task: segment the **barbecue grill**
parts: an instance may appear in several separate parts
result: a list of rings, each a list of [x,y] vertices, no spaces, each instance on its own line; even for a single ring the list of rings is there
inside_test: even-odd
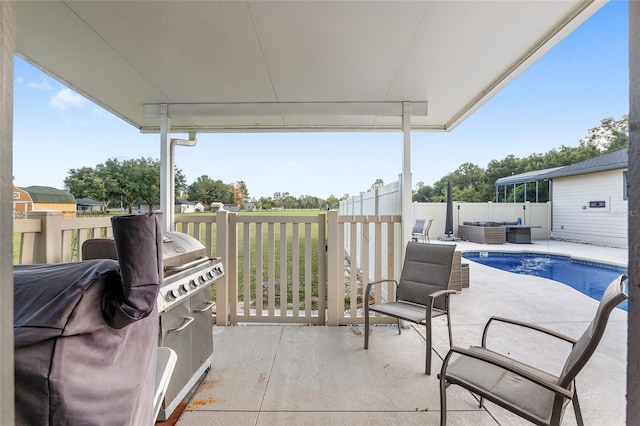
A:
[[[211,299],[212,284],[225,274],[221,258],[212,258],[207,256],[205,247],[196,239],[186,234],[178,232],[166,232],[164,236],[163,251],[164,280],[157,297],[157,306],[160,317],[159,346],[171,347],[179,356],[157,420],[165,420],[170,416],[177,406],[202,379],[211,366],[213,357],[212,308],[214,304]]]
[[[84,242],[82,248],[83,261],[60,264],[14,266],[15,300],[14,317],[17,424],[86,424],[98,422],[134,426],[152,423],[156,346],[169,347],[177,353],[177,361],[157,418],[165,421],[202,379],[211,366],[213,358],[212,307],[211,292],[213,283],[225,274],[221,259],[207,256],[206,249],[197,239],[179,232],[161,232],[159,213],[112,217],[114,239],[91,239]]]

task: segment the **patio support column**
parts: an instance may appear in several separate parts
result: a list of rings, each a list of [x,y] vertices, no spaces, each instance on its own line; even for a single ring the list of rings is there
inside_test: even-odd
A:
[[[5,242],[13,240],[13,170],[12,166],[13,140],[13,107],[14,63],[16,28],[15,5],[14,1],[0,1],[0,240],[4,244],[0,244],[0,418],[4,424],[12,425],[15,421],[14,390],[14,340],[13,327],[14,321],[13,302],[13,245]]]
[[[411,212],[412,195],[411,156],[411,141],[410,128],[411,102],[403,102],[403,118],[402,122],[404,139],[403,146],[403,162],[402,169],[401,202],[402,226],[402,249],[411,239],[411,232],[413,224],[413,218]],[[404,248],[400,251],[404,254]]]
[[[160,165],[160,208],[163,213],[163,227],[165,232],[174,230],[174,209],[171,203],[173,189],[171,187],[171,173],[173,172],[171,168],[171,152],[170,129],[170,121],[168,113],[168,105],[163,103],[160,107],[160,150],[161,154]]]
[[[640,401],[640,359],[638,355],[640,350],[640,285],[640,187],[638,183],[640,179],[640,2],[628,1],[629,31],[629,152],[628,181],[633,183],[628,187],[628,238],[629,246],[628,253],[629,291],[630,295],[628,309],[627,398],[627,424],[632,424],[640,418],[640,405],[636,402]]]

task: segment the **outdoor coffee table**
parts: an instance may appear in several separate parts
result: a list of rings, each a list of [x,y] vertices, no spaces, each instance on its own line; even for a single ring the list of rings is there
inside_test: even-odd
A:
[[[505,226],[507,234],[507,240],[509,243],[524,244],[531,243],[531,228],[541,228],[541,226],[519,225],[508,225]]]

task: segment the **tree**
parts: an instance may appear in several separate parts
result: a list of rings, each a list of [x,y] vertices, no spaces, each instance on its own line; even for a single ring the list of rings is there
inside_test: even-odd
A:
[[[143,199],[152,210],[154,204],[160,199],[160,166],[159,161],[148,158],[141,158],[137,160],[131,160],[125,163],[125,167],[130,168],[130,175],[136,180],[132,186],[137,197],[137,200]]]
[[[108,198],[104,180],[102,179],[94,169],[87,167],[83,167],[79,169],[70,169],[67,176],[64,180],[64,184],[65,190],[69,191],[76,198],[88,198],[103,202],[106,206],[108,203]]]
[[[187,190],[186,178],[180,169],[174,166],[174,188],[175,196],[179,198],[183,197]]]
[[[580,140],[580,146],[590,145],[594,146],[601,152],[613,152],[628,146],[628,137],[629,133],[628,126],[628,115],[623,115],[618,121],[611,117],[601,120],[600,126],[589,129],[588,135]]]
[[[273,205],[273,200],[269,197],[260,197],[259,201],[258,202],[258,208],[262,210],[271,210]]]
[[[417,191],[415,191],[412,197],[412,201],[417,202],[431,202],[434,196],[434,191],[433,187],[423,184],[419,186]]]
[[[109,205],[122,205],[123,201],[123,195],[118,182],[123,179],[120,175],[122,171],[120,161],[114,158],[106,161],[96,166],[96,172],[103,180],[107,194],[107,197],[109,201]]]
[[[107,177],[108,186],[107,184],[108,191],[113,198],[119,198],[124,204],[131,215],[133,208],[138,200],[145,200],[151,209],[160,196],[160,173],[158,160],[141,158],[136,160],[133,159],[122,161],[112,158],[99,167],[100,173]]]
[[[339,205],[340,201],[337,197],[332,194],[327,198],[327,203],[329,208],[334,209],[336,209]]]
[[[197,200],[202,201],[205,205],[209,205],[213,202],[221,202],[227,204],[234,204],[234,195],[229,185],[224,184],[222,181],[218,180],[215,181],[204,174],[188,187],[188,195],[190,200]]]
[[[377,187],[379,187],[384,186],[384,182],[383,179],[379,178],[378,177],[372,185],[371,185],[370,189],[373,190]]]
[[[244,181],[237,181],[237,182],[230,184],[229,187],[233,194],[234,200],[234,204],[244,205],[249,196],[248,194],[248,190]]]

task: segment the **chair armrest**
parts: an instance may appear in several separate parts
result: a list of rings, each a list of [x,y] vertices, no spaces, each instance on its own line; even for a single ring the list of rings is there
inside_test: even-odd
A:
[[[397,288],[399,284],[396,280],[392,279],[382,279],[377,281],[369,282],[367,285],[366,289],[364,303],[366,307],[370,303],[368,303],[370,295],[371,290],[373,287],[375,285],[386,282],[394,282]]]
[[[454,290],[439,290],[435,292],[429,294],[430,297],[435,298],[445,295],[451,294],[455,294],[457,292]]]
[[[490,351],[474,351],[453,346],[449,351],[443,363],[440,380],[446,379],[446,370],[450,357],[454,353],[473,358],[497,366],[522,377],[538,385],[563,396],[570,399],[573,397],[573,392],[554,383],[547,380],[531,371],[521,368],[514,363],[508,363],[497,357],[492,355]]]
[[[486,324],[483,332],[482,341],[482,347],[486,347],[486,340],[490,324],[495,321],[497,322],[501,322],[519,326],[543,333],[556,338],[563,340],[572,344],[573,345],[578,341],[573,338],[549,329],[533,324],[517,320],[501,317],[491,317]]]

